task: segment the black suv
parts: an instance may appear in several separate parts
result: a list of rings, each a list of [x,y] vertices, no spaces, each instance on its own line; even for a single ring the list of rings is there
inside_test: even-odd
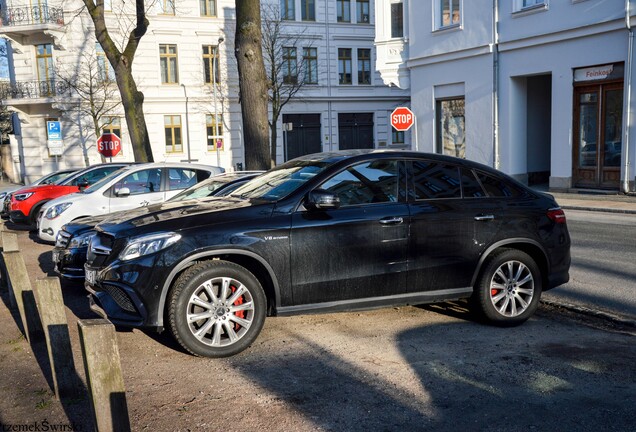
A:
[[[359,309],[393,305],[420,304],[468,297],[478,313],[497,325],[517,325],[528,319],[536,310],[541,292],[569,281],[570,241],[564,214],[551,196],[537,193],[494,169],[469,161],[432,154],[391,151],[354,151],[304,156],[281,165],[240,187],[229,197],[211,199],[204,202],[167,203],[152,211],[144,207],[98,224],[89,246],[85,271],[92,309],[117,324],[170,330],[179,343],[192,354],[212,357],[231,356],[249,347],[261,330],[265,316]]]

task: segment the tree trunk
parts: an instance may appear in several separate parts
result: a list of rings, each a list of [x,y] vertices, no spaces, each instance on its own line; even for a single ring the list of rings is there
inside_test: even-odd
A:
[[[122,72],[116,74],[117,83],[119,87],[127,125],[133,149],[134,159],[137,162],[154,162],[143,109],[144,96],[142,92],[138,91],[137,87],[131,72],[125,66],[121,65]]]
[[[260,0],[235,0],[237,18],[235,41],[235,53],[238,67],[241,105],[245,151],[245,162],[247,170],[257,170],[268,169],[271,163],[269,154],[268,131],[268,108],[267,79],[263,60],[261,30]]]

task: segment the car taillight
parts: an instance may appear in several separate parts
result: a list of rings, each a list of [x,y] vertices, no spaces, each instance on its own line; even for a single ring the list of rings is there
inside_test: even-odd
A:
[[[552,208],[548,210],[547,215],[550,219],[556,223],[566,223],[566,218],[565,214],[562,209],[557,207],[558,208]]]

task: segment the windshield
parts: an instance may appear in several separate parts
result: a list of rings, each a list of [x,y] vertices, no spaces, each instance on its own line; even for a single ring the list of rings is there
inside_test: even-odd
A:
[[[63,171],[49,174],[40,178],[32,183],[35,185],[40,185],[56,184],[75,172],[76,171]]]
[[[272,201],[280,199],[290,194],[304,184],[329,165],[329,162],[319,161],[296,160],[287,163],[267,172],[243,185],[234,192],[231,196],[237,196],[241,198],[254,199],[262,199]]]
[[[110,181],[124,172],[130,169],[130,167],[126,167],[117,170],[109,174],[100,180],[82,191],[81,193],[89,194],[94,192],[110,182]]]

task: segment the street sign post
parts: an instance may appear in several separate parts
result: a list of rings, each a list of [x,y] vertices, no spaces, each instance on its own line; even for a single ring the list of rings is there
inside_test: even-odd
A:
[[[390,117],[392,126],[398,131],[408,131],[415,122],[415,116],[413,112],[407,107],[397,107],[392,113]]]
[[[117,155],[121,150],[121,140],[116,134],[112,133],[103,133],[97,140],[97,149],[99,153],[106,157],[112,158]]]

